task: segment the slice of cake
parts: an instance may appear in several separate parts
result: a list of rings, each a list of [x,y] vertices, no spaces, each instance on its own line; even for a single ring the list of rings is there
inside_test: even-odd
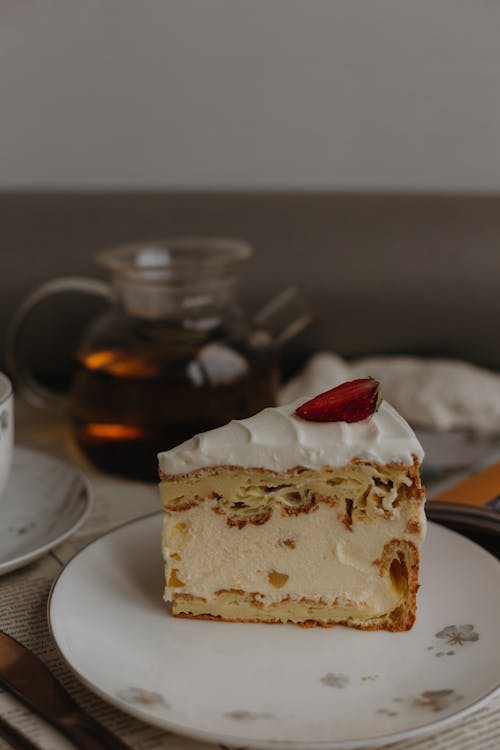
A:
[[[199,435],[159,456],[161,498],[165,509],[162,546],[166,567],[166,600],[172,602],[172,613],[177,616],[251,622],[293,622],[308,626],[341,624],[364,629],[408,630],[415,620],[420,546],[425,534],[424,493],[418,473],[423,451],[409,425],[384,401],[375,412],[376,386],[370,378],[341,385],[305,404],[306,399],[280,408],[268,408],[254,416]]]

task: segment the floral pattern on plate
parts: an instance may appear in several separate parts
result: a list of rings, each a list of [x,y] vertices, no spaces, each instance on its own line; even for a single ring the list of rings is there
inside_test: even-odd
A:
[[[474,630],[474,625],[468,624],[464,625],[450,625],[446,626],[434,635],[436,640],[434,644],[428,647],[428,651],[434,651],[435,656],[439,657],[446,656],[454,656],[457,652],[454,647],[458,646],[461,647],[469,643],[473,643],[479,641],[479,633]]]
[[[264,719],[269,719],[273,718],[272,714],[265,712],[254,712],[246,710],[233,710],[224,714],[225,717],[236,720],[241,721]]]
[[[159,693],[135,687],[127,687],[127,688],[117,691],[117,697],[129,703],[152,707],[159,706],[163,708],[168,708],[169,705],[163,696]]]
[[[337,673],[329,672],[324,675],[320,680],[321,683],[326,686],[339,688],[341,689],[347,687],[349,681],[349,677],[342,673]]]
[[[422,691],[417,697],[411,698],[407,698],[397,697],[392,700],[400,705],[401,710],[406,712],[409,709],[426,709],[436,713],[446,710],[456,702],[462,700],[463,696],[450,688]],[[376,713],[382,715],[389,717],[399,717],[400,711],[395,710],[395,707],[389,708],[384,707],[377,709]]]
[[[413,702],[413,706],[420,708],[425,708],[435,712],[439,712],[448,708],[454,703],[464,698],[454,690],[449,688],[447,689],[431,690],[423,691]]]

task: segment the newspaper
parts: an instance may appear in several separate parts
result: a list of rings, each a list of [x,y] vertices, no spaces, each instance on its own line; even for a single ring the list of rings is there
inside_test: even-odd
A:
[[[81,684],[61,659],[49,634],[46,613],[47,600],[52,583],[67,561],[84,546],[108,530],[120,524],[158,509],[158,493],[154,486],[117,479],[98,472],[85,462],[72,446],[65,421],[45,414],[17,402],[16,439],[17,443],[40,449],[80,465],[88,478],[93,494],[93,511],[83,526],[74,536],[38,561],[0,578],[0,628],[20,641],[40,657],[74,697],[81,706],[135,750],[200,750],[213,746],[166,732],[140,722],[109,705]],[[495,750],[500,747],[500,695],[496,695],[479,710],[464,719],[456,721],[446,730],[418,739],[385,745],[393,750]],[[27,735],[43,750],[71,750],[74,746],[59,733],[20,704],[8,693],[0,690],[0,714]],[[9,745],[0,739],[0,750],[8,750]]]

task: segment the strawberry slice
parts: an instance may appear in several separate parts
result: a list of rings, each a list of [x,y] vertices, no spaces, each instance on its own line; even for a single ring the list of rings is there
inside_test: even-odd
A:
[[[382,400],[379,382],[370,377],[346,382],[323,393],[308,401],[296,409],[295,414],[305,420],[317,422],[332,422],[343,421],[351,423],[366,419],[374,414],[378,409]]]

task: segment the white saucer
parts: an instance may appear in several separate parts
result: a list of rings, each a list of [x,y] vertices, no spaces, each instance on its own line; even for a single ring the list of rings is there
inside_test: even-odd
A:
[[[0,501],[0,575],[30,563],[73,534],[87,517],[91,504],[89,487],[81,473],[70,464],[35,450],[17,446],[14,450],[12,470],[5,494]]]
[[[117,707],[151,724],[200,739],[237,747],[298,749],[373,747],[439,728],[479,706],[498,686],[500,655],[498,646],[500,566],[492,556],[465,538],[431,523],[425,545],[417,622],[409,633],[365,632],[342,627],[305,629],[292,625],[238,624],[172,618],[162,600],[163,574],[160,546],[161,513],[125,525],[94,542],[72,559],[54,585],[49,606],[49,619],[55,641],[68,664],[89,687]]]

